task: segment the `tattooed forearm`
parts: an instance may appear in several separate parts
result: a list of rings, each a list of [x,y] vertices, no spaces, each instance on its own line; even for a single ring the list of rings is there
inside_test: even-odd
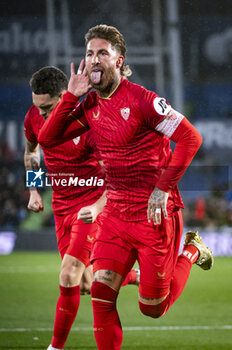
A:
[[[40,167],[40,154],[39,145],[36,143],[32,143],[28,141],[27,140],[25,147],[24,159],[25,169],[28,170],[38,170]]]
[[[166,220],[168,216],[167,213],[167,208],[168,192],[165,192],[157,188],[154,188],[153,192],[152,192],[148,201],[148,207],[147,212],[148,222],[149,222],[153,221],[155,225],[160,224],[161,222],[161,209]]]
[[[34,170],[38,170],[40,166],[40,161],[39,157],[35,156],[32,156],[31,159],[31,169]]]
[[[164,192],[157,188],[155,188],[152,193],[150,197],[150,199],[155,201],[158,202],[162,202],[164,200],[165,196],[165,192]]]
[[[40,158],[38,156],[32,155],[25,155],[24,159],[25,167],[26,170],[38,170],[40,167]]]

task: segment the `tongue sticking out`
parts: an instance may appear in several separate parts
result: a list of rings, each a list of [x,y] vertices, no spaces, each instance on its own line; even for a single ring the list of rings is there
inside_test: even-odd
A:
[[[99,84],[101,80],[101,71],[93,71],[91,74],[91,79],[94,84]]]

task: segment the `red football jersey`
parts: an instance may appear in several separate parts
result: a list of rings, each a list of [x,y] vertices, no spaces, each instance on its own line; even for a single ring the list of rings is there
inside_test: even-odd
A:
[[[47,168],[50,179],[49,183],[53,186],[53,205],[54,213],[59,214],[63,214],[73,212],[82,206],[90,205],[98,199],[104,192],[104,186],[96,186],[104,182],[104,171],[98,161],[99,157],[92,131],[89,131],[81,136],[73,139],[53,148],[42,147],[44,154],[45,163]],[[37,108],[33,105],[26,115],[24,122],[26,138],[31,142],[38,143],[38,134],[44,123],[44,119],[40,114]],[[101,178],[103,181],[99,182]]]
[[[85,115],[89,127],[93,130],[97,145],[101,153],[105,171],[107,191],[107,206],[117,212],[122,219],[128,221],[145,220],[147,216],[147,210],[148,200],[162,173],[171,161],[172,155],[169,139],[177,128],[184,117],[173,110],[166,100],[159,97],[153,92],[130,82],[123,78],[116,90],[107,98],[100,98],[96,92],[91,92],[83,102],[77,105],[76,109],[71,112],[72,116],[77,119]],[[169,215],[183,204],[176,184],[169,192],[167,209]]]

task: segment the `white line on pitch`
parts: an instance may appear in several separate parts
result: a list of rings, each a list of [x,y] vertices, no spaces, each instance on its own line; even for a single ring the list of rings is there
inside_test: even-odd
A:
[[[232,325],[210,326],[205,325],[207,326],[201,325],[203,326],[158,326],[130,327],[124,327],[123,330],[126,331],[169,331],[174,330],[172,331],[191,330],[230,330],[232,329]],[[34,331],[41,332],[51,331],[54,329],[50,328],[0,328],[0,332],[36,332]],[[92,327],[75,327],[71,329],[73,330],[71,331],[85,331],[92,331]]]

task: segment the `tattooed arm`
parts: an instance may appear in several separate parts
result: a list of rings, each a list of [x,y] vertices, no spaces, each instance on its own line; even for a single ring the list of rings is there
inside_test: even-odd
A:
[[[40,167],[40,151],[38,143],[31,142],[26,139],[25,151],[24,156],[24,161],[25,169],[28,170],[38,170]],[[37,212],[42,211],[44,207],[42,199],[39,193],[36,188],[31,188],[29,189],[30,193],[30,196],[28,205],[28,209],[33,210],[31,211]]]
[[[26,139],[25,151],[24,156],[24,161],[25,169],[28,170],[39,170],[40,164],[40,152],[38,143],[34,143],[29,141]]]
[[[168,197],[169,194],[157,188],[155,188],[150,196],[148,203],[148,207],[147,212],[148,222],[151,222],[152,219],[155,225],[160,224],[161,224],[161,211],[162,211],[165,218],[167,218],[167,209],[166,209]]]

